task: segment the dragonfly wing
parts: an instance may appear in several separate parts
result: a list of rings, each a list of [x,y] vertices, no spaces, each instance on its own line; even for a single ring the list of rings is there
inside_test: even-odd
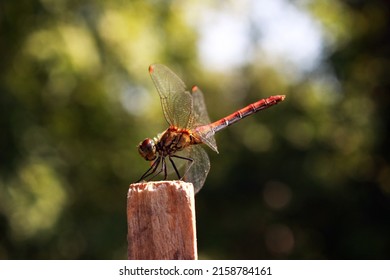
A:
[[[210,162],[207,154],[205,150],[199,145],[194,145],[189,148],[190,150],[189,157],[193,159],[194,161],[191,167],[185,175],[184,180],[193,183],[195,193],[199,192],[203,186],[210,169]],[[187,167],[192,163],[188,162]]]
[[[191,118],[191,122],[190,127],[201,127],[204,129],[195,129],[196,133],[199,135],[203,142],[209,146],[214,151],[218,152],[217,147],[216,141],[214,137],[214,133],[211,129],[207,129],[209,123],[210,125],[210,119],[208,115],[207,110],[204,99],[203,94],[197,86],[192,87],[193,110],[193,117]]]
[[[181,128],[187,128],[192,110],[192,99],[191,94],[187,91],[184,82],[166,66],[159,64],[154,64],[149,67],[149,72],[160,96],[163,112],[166,119],[169,124]]]

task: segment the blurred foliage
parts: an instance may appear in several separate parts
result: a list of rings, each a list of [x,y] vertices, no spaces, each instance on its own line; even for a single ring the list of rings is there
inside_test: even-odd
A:
[[[227,129],[216,136],[220,154],[209,152],[212,168],[203,190],[197,196],[197,223],[199,256],[204,259],[361,259],[381,259],[390,257],[390,219],[389,106],[390,4],[385,0],[363,1],[292,1],[317,19],[327,36],[326,56],[322,64],[298,81],[289,80],[279,70],[283,65],[264,65],[259,58],[233,72],[217,73],[201,68],[197,47],[198,33],[186,18],[193,1],[103,1],[26,0],[14,2],[4,1],[0,3],[0,125],[0,259],[126,259],[126,197],[128,185],[138,179],[148,165],[137,153],[136,146],[143,138],[153,136],[166,128],[157,94],[147,72],[148,65],[157,61],[168,65],[190,86],[196,81],[205,94],[211,119],[215,120],[265,96],[284,92],[288,96],[283,103]],[[211,1],[202,1],[200,5],[217,5]]]

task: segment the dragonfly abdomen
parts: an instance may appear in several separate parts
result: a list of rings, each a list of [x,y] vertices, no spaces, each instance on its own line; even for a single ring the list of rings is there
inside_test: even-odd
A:
[[[268,98],[260,100],[245,107],[231,114],[230,115],[215,122],[210,125],[214,133],[215,133],[224,128],[231,125],[244,118],[250,115],[262,110],[270,107],[284,100],[285,96],[283,95],[279,95],[275,96],[272,96]]]

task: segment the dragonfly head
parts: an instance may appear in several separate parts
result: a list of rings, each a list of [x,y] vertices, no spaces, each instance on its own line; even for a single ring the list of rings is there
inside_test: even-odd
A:
[[[156,147],[155,143],[152,139],[148,138],[147,138],[141,142],[138,146],[138,151],[142,157],[146,160],[151,161],[155,159],[157,157],[156,152]]]

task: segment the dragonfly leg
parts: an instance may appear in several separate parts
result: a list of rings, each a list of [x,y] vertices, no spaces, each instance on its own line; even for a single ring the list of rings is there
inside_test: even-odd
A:
[[[177,155],[173,155],[170,157],[173,157],[181,159],[188,161],[190,161],[191,162],[185,171],[182,177],[180,177],[179,173],[178,173],[174,164],[173,165],[180,180],[182,180],[186,174],[190,169],[192,166],[194,162],[194,160],[192,158],[179,156]],[[172,160],[171,161],[172,163]]]
[[[149,169],[147,170],[137,182],[137,183],[145,179],[155,173],[157,169],[160,164],[161,160],[161,157],[158,157],[153,163]],[[155,175],[161,173],[161,169],[160,172]],[[151,177],[153,178],[156,176]]]
[[[174,162],[171,157],[170,155],[169,158],[169,159],[177,175],[179,180],[181,179],[181,177]],[[176,156],[171,156],[174,157]]]
[[[167,168],[165,160],[165,158],[163,158],[162,161],[162,168],[160,172],[163,170],[164,170],[164,180],[168,179],[167,178]]]
[[[151,177],[150,180],[152,180],[157,176],[164,170],[165,173],[164,178],[165,181],[166,177],[166,166],[165,159],[164,157],[160,157],[161,165],[162,163],[160,170]]]

